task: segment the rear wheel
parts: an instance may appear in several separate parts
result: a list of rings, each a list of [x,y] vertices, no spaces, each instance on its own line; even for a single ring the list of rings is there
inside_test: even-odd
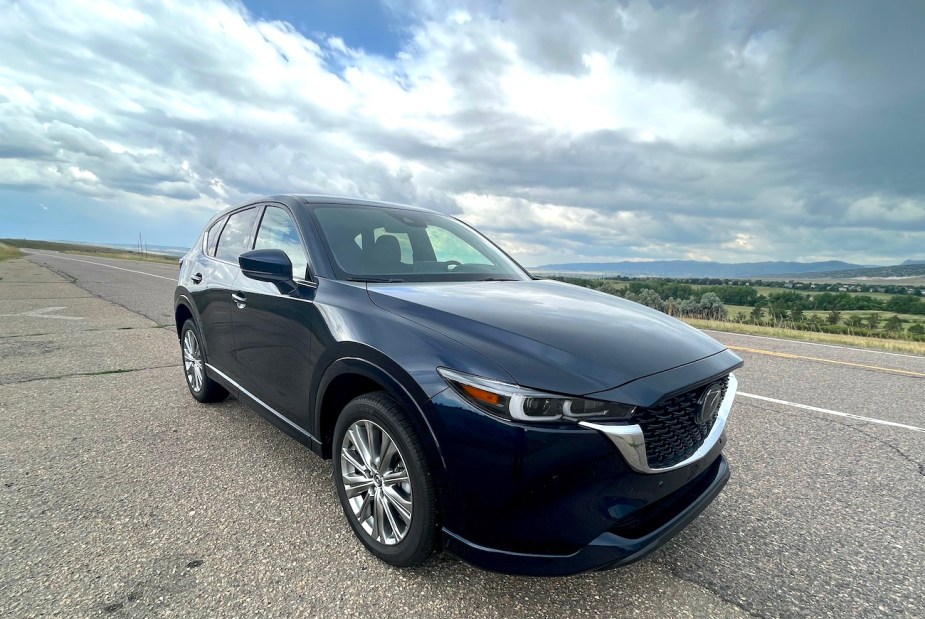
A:
[[[375,555],[387,563],[399,567],[413,566],[424,562],[434,549],[437,537],[437,510],[434,483],[427,465],[424,451],[411,423],[402,407],[384,391],[356,397],[345,407],[336,424],[334,438],[334,461],[337,490],[345,515],[358,538]]]
[[[184,324],[181,331],[180,341],[183,358],[184,373],[189,390],[193,397],[200,402],[209,403],[223,401],[228,395],[228,391],[219,384],[207,376],[205,369],[205,358],[198,328],[192,319],[188,319]]]

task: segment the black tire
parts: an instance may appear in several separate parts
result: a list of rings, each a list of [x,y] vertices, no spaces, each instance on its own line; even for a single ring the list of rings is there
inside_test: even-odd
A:
[[[187,386],[192,396],[201,403],[213,403],[223,401],[230,394],[224,387],[207,376],[205,369],[206,360],[201,337],[198,327],[192,319],[187,319],[183,325],[180,334],[181,357]],[[196,380],[187,361],[187,345],[189,337],[193,339],[198,350],[201,376],[201,385]],[[199,389],[195,388],[199,384]]]
[[[359,396],[348,403],[339,416],[335,428],[333,442],[334,475],[336,488],[345,516],[359,539],[369,551],[383,561],[395,567],[409,567],[421,564],[431,555],[439,539],[436,489],[421,442],[406,412],[388,393],[381,391]],[[397,448],[410,482],[411,516],[403,538],[399,541],[388,544],[380,542],[364,529],[349,502],[343,476],[344,464],[343,455],[345,435],[356,422],[371,422],[386,432]],[[348,472],[355,469],[347,463]],[[383,472],[381,480],[387,476]]]

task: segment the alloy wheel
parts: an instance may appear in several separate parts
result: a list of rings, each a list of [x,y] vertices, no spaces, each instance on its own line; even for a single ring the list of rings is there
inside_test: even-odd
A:
[[[188,329],[184,334],[183,343],[183,354],[186,378],[190,387],[194,392],[198,393],[202,390],[204,381],[204,367],[201,347],[197,337],[192,329]]]
[[[412,520],[412,493],[410,476],[403,457],[395,441],[382,427],[369,420],[359,420],[350,426],[344,436],[341,451],[341,476],[347,499],[355,518],[366,533],[375,541],[385,545],[397,545],[407,534]]]

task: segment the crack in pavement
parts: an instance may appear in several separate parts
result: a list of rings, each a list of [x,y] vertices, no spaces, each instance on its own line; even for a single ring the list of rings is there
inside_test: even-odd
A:
[[[861,427],[835,421],[840,424],[862,434],[891,449],[903,459],[917,467],[920,475],[925,477],[925,463],[920,462],[907,454],[899,448],[888,441],[882,438],[864,431]]]
[[[42,332],[21,334],[5,335],[0,335],[0,339],[4,339],[23,338],[61,335],[71,333],[107,332],[106,331],[114,332],[126,330],[157,329],[163,329],[167,327],[173,327],[173,325],[158,325],[156,324],[137,327],[107,327],[84,329],[79,329],[75,331],[70,331]]]
[[[925,464],[918,461],[904,452],[894,445],[882,438],[864,431],[860,426],[847,423],[831,417],[818,416],[813,418],[823,421],[829,422],[847,428],[851,429],[890,448],[903,459],[917,467],[918,473],[925,478]],[[751,405],[760,411],[770,413],[775,413],[780,412],[753,402]],[[790,415],[798,415],[801,414],[794,411],[786,410],[782,413]],[[863,421],[858,423],[864,423]]]
[[[723,602],[740,610],[747,615],[756,619],[767,619],[768,616],[760,613],[759,611],[751,609],[738,602],[731,599],[719,590],[708,584],[700,582],[673,569],[669,564],[658,561],[653,561],[658,565],[662,566],[665,569],[673,576],[683,581],[701,588],[711,593]]]
[[[167,365],[161,365],[142,368],[138,368],[107,370],[103,370],[91,372],[80,372],[51,376],[46,376],[31,378],[20,380],[14,380],[7,382],[0,381],[0,386],[8,385],[21,384],[46,380],[58,380],[76,377],[98,376],[114,374],[121,374],[178,367],[178,364],[171,364]]]
[[[122,308],[134,314],[155,322],[155,319],[130,308],[127,306],[117,301],[103,296],[83,286],[78,279],[58,269],[51,265],[37,263],[30,260],[31,263],[51,271],[63,277],[70,278],[72,284],[92,295],[94,297]],[[108,281],[96,283],[110,283]]]

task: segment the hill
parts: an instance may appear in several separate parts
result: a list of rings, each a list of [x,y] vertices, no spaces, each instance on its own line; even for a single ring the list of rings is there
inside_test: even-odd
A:
[[[789,274],[815,274],[856,269],[865,269],[864,265],[835,261],[813,262],[809,263],[778,261],[743,263],[727,263],[704,261],[679,260],[659,261],[635,262],[629,261],[602,263],[571,263],[542,265],[531,269],[533,271],[559,273],[595,273],[630,276],[685,278],[738,278],[759,277],[784,273]]]
[[[898,265],[875,267],[867,267],[847,269],[816,274],[814,278],[837,279],[881,279],[902,278],[925,277],[925,262],[918,263],[911,261]],[[774,275],[775,278],[794,278],[801,274],[794,272]]]

